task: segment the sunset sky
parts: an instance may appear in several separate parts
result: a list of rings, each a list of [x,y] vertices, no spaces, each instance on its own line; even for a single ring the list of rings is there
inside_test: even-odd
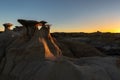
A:
[[[0,0],[0,30],[4,29],[3,28],[2,24],[8,22],[13,23],[14,25],[13,27],[17,25],[21,25],[16,20],[20,18],[25,19],[41,20],[45,20],[52,24],[51,31],[54,32],[93,32],[97,31],[108,32],[120,32],[120,0]]]

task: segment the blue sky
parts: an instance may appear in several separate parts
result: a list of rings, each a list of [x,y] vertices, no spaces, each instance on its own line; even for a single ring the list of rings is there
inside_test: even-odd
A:
[[[93,32],[99,30],[101,31],[120,32],[120,0],[0,0],[0,25],[1,29],[3,27],[2,24],[8,22],[10,22],[14,24],[14,26],[16,25],[20,25],[17,21],[17,19],[21,18],[26,19],[41,20],[45,20],[52,24],[52,32],[89,32]]]

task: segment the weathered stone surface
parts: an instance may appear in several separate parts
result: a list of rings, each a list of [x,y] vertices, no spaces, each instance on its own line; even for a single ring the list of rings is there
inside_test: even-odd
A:
[[[5,74],[10,72],[15,65],[15,64],[19,64],[18,63],[25,60],[30,61],[45,59],[46,56],[48,59],[51,54],[53,58],[55,54],[57,57],[60,53],[60,50],[58,46],[56,45],[51,36],[49,32],[49,29],[46,27],[42,27],[39,31],[37,28],[34,32],[30,32],[33,30],[30,30],[35,28],[29,28],[32,27],[37,27],[32,25],[28,25],[29,30],[22,30],[25,31],[26,35],[26,36],[24,35],[20,36],[13,42],[7,47],[6,52],[6,63],[4,68],[3,73],[5,73]],[[30,33],[34,33],[31,35],[27,35],[26,31],[27,32]],[[48,49],[50,50],[49,52],[49,56],[48,53]],[[27,28],[25,25],[25,29]],[[28,38],[28,36],[30,37],[32,38]]]
[[[29,61],[23,60],[25,61],[18,63],[20,64],[16,64],[9,74],[6,75],[6,77],[4,73],[5,78],[8,77],[14,78],[9,80],[41,80],[119,80],[120,78],[120,68],[117,68],[115,64],[116,64],[116,59],[118,58],[108,57],[88,57],[86,58],[81,58],[77,60],[73,61],[69,61],[69,59],[63,58],[62,60],[54,61],[37,61]],[[4,80],[4,78],[2,79]],[[7,78],[6,80],[8,80]]]
[[[16,37],[18,38],[13,39],[11,43],[9,45],[5,45],[5,55],[6,56],[2,57],[2,60],[0,64],[0,80],[120,80],[120,69],[119,65],[120,59],[119,57],[100,57],[101,55],[101,53],[95,49],[90,47],[85,44],[81,44],[76,42],[66,41],[58,41],[58,43],[57,42],[50,34],[50,28],[43,24],[40,30],[36,29],[38,26],[35,22],[35,25],[33,20],[33,22],[26,20],[22,20],[23,24],[26,24],[27,22],[27,26],[25,25],[23,25],[23,28],[19,31],[15,31],[21,34]],[[76,57],[78,56],[83,58],[73,58],[62,56],[62,53],[66,55],[67,56]],[[4,35],[5,39],[3,40],[8,40],[9,38]],[[58,45],[58,44],[60,45],[60,49]]]
[[[90,57],[95,56],[104,56],[103,53],[102,53],[95,48],[87,44],[78,42],[79,41],[75,41],[75,42],[71,40],[66,40],[64,39],[62,40],[63,39],[59,40],[58,39],[59,45],[63,53],[63,55],[70,57],[77,58],[84,57],[88,57],[92,56]]]
[[[0,34],[0,62],[3,56],[5,56],[6,50],[7,47],[17,38],[18,34],[18,33],[13,32],[15,31],[10,30],[10,27],[13,25],[10,23],[6,23],[4,24],[3,24],[5,28],[5,31],[4,32]]]

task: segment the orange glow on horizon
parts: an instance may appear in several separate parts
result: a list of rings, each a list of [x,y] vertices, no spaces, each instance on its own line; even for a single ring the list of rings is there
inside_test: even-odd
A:
[[[120,20],[112,19],[112,17],[109,21],[108,17],[106,20],[100,20],[92,21],[88,21],[81,23],[77,22],[79,23],[64,24],[60,25],[56,25],[56,27],[53,26],[53,28],[51,28],[51,32],[83,32],[90,33],[98,31],[103,32],[119,33],[120,33]]]
[[[94,28],[82,28],[78,29],[80,28],[76,29],[75,28],[65,29],[67,28],[63,29],[65,28],[61,29],[57,29],[57,28],[53,30],[52,28],[51,32],[69,32],[67,33],[72,32],[83,32],[90,33],[99,31],[102,32],[107,32],[116,33],[120,33],[120,28],[116,27],[109,27],[111,28],[106,27],[96,28],[98,27]]]

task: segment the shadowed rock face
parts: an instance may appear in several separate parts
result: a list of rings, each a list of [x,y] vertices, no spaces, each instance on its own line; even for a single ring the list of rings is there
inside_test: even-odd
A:
[[[37,29],[38,25],[38,23],[34,23],[37,21],[25,20],[21,20],[20,18],[19,22],[21,22],[23,26],[23,27],[20,32],[19,30],[18,33],[20,34],[18,37],[14,39],[12,43],[9,44],[5,49],[5,55],[2,59],[1,63],[0,64],[0,80],[120,80],[120,69],[119,64],[120,59],[117,57],[88,57],[89,54],[85,54],[84,58],[82,58],[76,59],[63,56],[62,57],[62,53],[61,49],[64,51],[65,54],[65,52],[63,48],[60,49],[57,44],[57,42],[50,34],[50,28],[43,23],[44,24],[41,23],[42,26],[40,30]],[[74,53],[79,56],[79,54],[78,53],[83,50],[75,49],[79,47],[79,46],[76,47],[75,45],[79,43],[73,43],[66,41],[58,41],[58,44],[60,44],[60,48],[65,46],[68,49],[66,50],[72,50],[72,54]],[[100,56],[96,51],[95,55]],[[91,51],[92,56],[94,55]],[[78,52],[77,54],[74,52]],[[63,46],[61,44],[65,45]],[[73,44],[73,48],[72,46]]]
[[[34,26],[40,22],[34,20],[30,20],[18,19],[18,22],[22,24],[23,26],[27,27]]]
[[[62,40],[58,40],[59,44],[58,44],[60,47],[63,53],[63,55],[68,56],[73,58],[74,56],[74,58],[87,57],[100,56],[105,56],[105,55],[92,46],[91,46],[87,44],[78,42],[79,41],[66,40],[62,39],[64,40],[60,39]]]
[[[35,31],[39,30],[38,29],[38,27],[40,24],[38,21],[30,20],[18,19],[18,22],[24,26],[25,28],[26,26],[26,31],[27,29],[26,33],[29,39],[34,35]]]
[[[22,31],[22,29],[25,27],[21,26],[15,26],[15,28],[13,28],[13,31],[17,32]]]
[[[36,60],[40,61],[38,60],[51,59],[52,61],[53,57],[55,60],[55,56],[57,56],[61,54],[59,47],[56,45],[51,36],[49,32],[49,29],[46,27],[42,27],[40,30],[33,28],[38,26],[34,25],[31,25],[33,26],[26,24],[29,26],[26,26],[28,27],[24,26],[25,28],[24,29],[28,28],[27,29],[29,30],[25,30],[25,33],[32,33],[32,35],[29,35],[31,34],[24,36],[26,35],[22,35],[20,36],[13,42],[8,46],[7,45],[6,52],[6,60],[5,65],[3,71],[3,73],[8,74],[12,69],[12,68],[21,62],[26,61],[32,61]],[[49,54],[48,52],[49,49]],[[26,20],[25,21],[26,23]],[[28,22],[29,24],[29,21]]]
[[[3,55],[4,57],[6,53],[6,49],[17,37],[19,35],[10,29],[12,26],[12,24],[10,23],[7,23],[3,24],[3,25],[5,29],[4,32],[0,34],[0,62],[3,57]]]

